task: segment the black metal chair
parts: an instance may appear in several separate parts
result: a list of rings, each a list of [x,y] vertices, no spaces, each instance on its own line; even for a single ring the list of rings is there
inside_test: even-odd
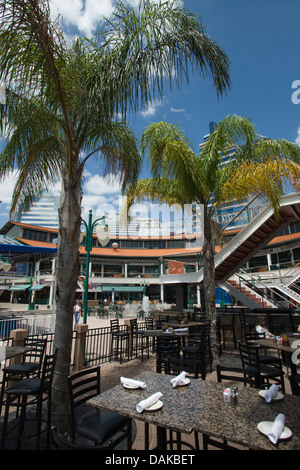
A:
[[[201,374],[202,379],[205,380],[206,376],[206,350],[205,345],[206,347],[205,339],[206,335],[206,331],[203,327],[199,332],[189,335],[188,341],[188,345],[182,347],[182,352],[184,360],[195,361],[198,365],[198,370]]]
[[[156,329],[156,327],[154,323],[154,321],[152,317],[147,317],[145,318],[146,330],[152,330]],[[149,349],[151,346],[152,353],[155,353],[155,336],[151,337],[150,335],[149,340]]]
[[[132,420],[124,416],[111,412],[94,408],[86,404],[86,401],[100,394],[100,366],[89,369],[85,369],[68,377],[68,382],[70,401],[71,427],[71,436],[72,442],[76,443],[77,436],[81,436],[90,441],[93,441],[97,445],[106,445],[110,448],[114,448],[123,441],[127,439],[127,450],[131,450],[132,446],[133,431]]]
[[[137,319],[130,319],[131,339],[131,356],[139,357],[138,356],[138,354],[140,350],[142,362],[143,360],[144,354],[144,350],[148,351],[147,352],[147,356],[149,359],[149,337],[144,335],[144,331],[143,329],[139,329],[138,326]]]
[[[84,443],[80,443],[78,444],[71,441],[68,435],[60,435],[57,431],[55,427],[52,427],[51,431],[52,437],[52,443],[54,450],[81,450],[87,451],[94,450],[98,451],[105,450],[105,451],[109,450],[109,447],[105,446],[85,445]]]
[[[203,325],[198,328],[198,332],[190,333],[188,339],[189,347],[195,346],[197,347],[201,347],[204,345],[205,353],[205,360],[206,364],[209,364],[210,368],[210,372],[212,372],[212,361],[213,361],[211,348],[210,337],[210,321],[205,321]],[[217,337],[218,335],[218,323],[217,325]],[[204,335],[204,343],[203,342],[203,333]],[[216,341],[219,341],[218,336]]]
[[[226,332],[229,331],[232,333],[233,341],[235,349],[237,349],[237,344],[235,326],[235,318],[236,318],[235,314],[231,314],[231,318],[229,322],[227,323],[223,323],[221,324],[223,339],[223,346],[224,350],[226,346],[226,342],[225,340],[226,336]],[[224,317],[228,316],[226,315],[222,316]]]
[[[216,367],[217,377],[217,381],[220,383],[226,381],[232,383],[234,386],[237,382],[241,383],[245,386],[249,385],[251,387],[256,387],[256,371],[252,374],[249,370],[245,371],[242,367],[234,367],[217,364]]]
[[[156,343],[156,372],[160,373],[166,370],[167,362],[168,357],[180,357],[181,344],[179,336],[170,336],[164,335],[166,336],[158,336]]]
[[[111,332],[111,357],[115,357],[117,359],[119,355],[120,364],[122,363],[123,357],[123,353],[127,355],[128,360],[129,358],[129,332],[125,329],[120,329],[119,319],[110,320]],[[125,347],[123,347],[123,343],[125,343]]]
[[[28,351],[24,352],[22,356],[22,361],[19,363],[10,364],[2,369],[3,374],[2,378],[2,382],[0,396],[0,416],[2,409],[2,405],[4,405],[4,395],[7,384],[13,381],[18,381],[25,377],[39,377],[42,365],[46,347],[47,339],[40,339],[33,337],[29,337],[24,339],[24,347],[28,348]]]
[[[280,316],[272,314],[272,313],[269,312],[265,315],[267,315],[267,319],[270,332],[275,335],[279,335],[284,332],[285,328],[284,323],[279,323],[280,317]],[[274,318],[276,319],[276,323],[274,322]]]
[[[25,428],[26,421],[34,421],[37,423],[35,436],[36,442],[36,450],[40,449],[42,427],[43,415],[43,403],[47,400],[47,412],[46,421],[47,425],[46,429],[47,435],[46,445],[49,450],[50,444],[51,416],[51,393],[52,383],[57,357],[57,349],[53,355],[46,355],[43,365],[40,377],[27,377],[20,380],[14,385],[4,390],[7,396],[5,408],[0,445],[1,450],[5,448],[5,441],[11,438],[12,433],[17,425],[18,429],[17,437],[13,437],[17,440],[17,450],[20,449],[22,439],[27,439],[34,436],[26,435]],[[9,411],[11,406],[16,407],[21,410],[20,416],[17,423],[11,428],[9,418]],[[36,417],[26,416],[28,408],[36,405]]]
[[[178,357],[168,357],[167,361],[166,372],[167,374],[176,375],[180,374],[183,370],[187,373],[187,377],[191,377],[197,379],[198,379],[199,375],[199,364],[197,361],[191,360],[186,359]]]
[[[261,363],[259,355],[259,347],[239,343],[240,356],[243,368],[246,372],[246,374],[256,375],[256,388],[266,388],[270,386],[270,383],[276,383],[282,391],[285,394],[284,371],[280,368],[270,365]]]
[[[279,355],[279,350],[277,356],[271,355],[272,354],[267,354],[267,351],[265,347],[260,345],[257,345],[257,346],[259,350],[259,359],[260,363],[275,366],[281,369],[282,367],[282,361]],[[264,333],[250,332],[252,333],[247,333],[244,335],[245,341],[245,343],[249,345],[253,344],[253,341],[266,338]]]
[[[241,342],[243,342],[245,334],[250,334],[255,331],[255,324],[248,322],[246,319],[245,313],[241,312],[239,312],[240,328],[240,338]]]

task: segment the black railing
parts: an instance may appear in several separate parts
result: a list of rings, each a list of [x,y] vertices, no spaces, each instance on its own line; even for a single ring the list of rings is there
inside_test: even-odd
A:
[[[111,329],[108,325],[108,327],[89,329],[86,335],[85,348],[84,367],[88,367],[99,364],[111,361]],[[29,335],[32,337],[37,337],[47,339],[46,354],[52,354],[54,347],[54,333],[46,333],[44,334]],[[75,360],[74,355],[76,338],[77,336],[76,331],[73,331],[71,361],[71,370],[75,365]],[[2,346],[9,346],[13,345],[13,339],[7,338],[1,341]],[[120,331],[127,331],[127,325],[120,325]],[[146,328],[146,324],[143,322],[139,323],[139,328]],[[6,365],[6,360],[2,365],[2,366]]]
[[[85,352],[84,363],[85,367],[88,367],[97,364],[108,362],[110,358],[111,340],[111,331],[110,327],[104,327],[102,328],[89,329],[86,336]]]

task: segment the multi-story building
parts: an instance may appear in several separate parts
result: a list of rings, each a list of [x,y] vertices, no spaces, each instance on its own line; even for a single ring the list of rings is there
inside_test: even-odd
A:
[[[41,196],[36,198],[31,207],[28,211],[22,213],[19,221],[25,224],[45,227],[57,229],[58,227],[58,212],[59,206],[60,196],[58,191],[51,191],[49,190],[44,192]]]
[[[160,216],[144,216],[136,217],[130,226],[120,227],[119,214],[107,215],[107,222],[110,227],[111,239],[105,247],[101,246],[94,234],[89,268],[89,299],[102,300],[109,296],[118,301],[140,301],[146,292],[151,302],[174,303],[181,297],[186,307],[200,302],[200,292],[198,283],[185,284],[185,296],[180,289],[180,283],[164,283],[161,276],[165,274],[184,274],[200,271],[202,242],[199,213],[197,220],[190,218],[191,230],[186,231],[186,217],[176,217],[171,210],[167,224],[163,223]],[[55,282],[55,254],[58,232],[54,216],[57,212],[58,202],[57,196],[49,193],[35,204],[31,211],[18,222],[8,221],[0,231],[3,236],[3,243],[0,247],[0,254],[7,257],[13,252],[11,245],[16,244],[24,247],[24,256],[10,256],[15,259],[10,270],[0,276],[6,284],[15,287],[11,291],[0,281],[1,298],[11,301],[28,297],[28,288],[34,292],[35,303],[53,304],[54,300]],[[245,260],[244,269],[250,273],[269,273],[281,275],[284,270],[300,262],[300,221],[296,218],[290,221],[250,259]],[[266,207],[266,201],[257,198],[249,206],[249,200],[242,204],[232,201],[219,209],[215,219],[223,229],[222,240],[216,248],[217,253]],[[82,296],[84,279],[86,268],[86,256],[83,239],[79,249],[78,296]],[[232,146],[223,158],[224,165],[236,156],[236,149]],[[53,215],[53,225],[43,223],[43,215],[50,219],[48,209]],[[24,289],[19,291],[15,288],[17,284],[22,285]],[[218,292],[217,303],[225,293]],[[213,121],[210,125],[210,133],[215,128]],[[8,239],[10,247],[4,246]],[[229,295],[226,301],[233,302]],[[35,247],[37,254],[31,254]],[[31,253],[25,253],[30,247]],[[195,206],[196,212],[201,209]],[[29,225],[28,220],[34,221]]]

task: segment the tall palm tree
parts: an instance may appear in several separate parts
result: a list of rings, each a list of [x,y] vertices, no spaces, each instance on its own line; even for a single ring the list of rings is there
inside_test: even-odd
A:
[[[93,42],[77,38],[71,46],[66,43],[59,25],[51,21],[48,0],[0,0],[0,79],[6,83],[6,104],[1,107],[1,129],[6,136],[5,146],[0,156],[0,175],[4,176],[16,166],[19,171],[12,204],[12,213],[19,207],[26,208],[37,194],[57,177],[61,178],[62,186],[59,213],[59,230],[57,264],[57,302],[55,344],[59,349],[59,353],[54,381],[53,408],[56,426],[60,432],[68,427],[68,411],[67,378],[69,371],[72,337],[72,308],[74,303],[78,271],[78,253],[81,219],[81,185],[84,166],[90,157],[98,155],[104,163],[104,171],[120,174],[123,189],[138,177],[141,161],[134,135],[124,121],[127,115],[133,116],[150,101],[163,95],[164,85],[171,85],[173,81],[179,86],[194,72],[211,79],[218,95],[229,91],[230,85],[228,59],[220,47],[206,33],[197,16],[176,5],[175,1],[158,1],[155,5],[147,0],[141,2],[138,11],[125,7],[120,1],[111,17],[100,22],[99,31]]]
[[[203,238],[203,287],[206,316],[211,322],[211,341],[214,358],[218,357],[216,336],[215,275],[214,256],[213,217],[216,210],[223,203],[234,199],[241,201],[248,196],[262,192],[271,202],[277,212],[284,179],[290,177],[298,180],[300,172],[300,150],[298,146],[284,140],[259,139],[254,127],[248,119],[233,115],[222,119],[205,143],[199,155],[192,150],[188,139],[178,127],[165,122],[160,122],[149,125],[144,132],[142,138],[142,151],[151,161],[152,178],[139,180],[127,188],[126,209],[126,215],[135,201],[145,199],[183,206],[194,203],[201,205]],[[236,159],[227,165],[220,165],[227,149],[233,145],[236,149]]]

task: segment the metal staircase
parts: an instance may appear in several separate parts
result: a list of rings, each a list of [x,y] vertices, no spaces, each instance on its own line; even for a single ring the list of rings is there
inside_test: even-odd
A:
[[[237,288],[231,284],[226,282],[236,273],[255,255],[264,247],[290,223],[296,220],[300,220],[300,193],[293,193],[282,197],[279,212],[277,218],[270,203],[236,235],[220,252],[215,255],[215,276],[216,284],[229,289]],[[160,277],[161,284],[174,284],[178,283],[195,284],[200,284],[203,280],[203,267],[197,272],[193,272],[181,274],[165,275]],[[249,299],[255,303],[257,308],[257,303],[253,299]]]

